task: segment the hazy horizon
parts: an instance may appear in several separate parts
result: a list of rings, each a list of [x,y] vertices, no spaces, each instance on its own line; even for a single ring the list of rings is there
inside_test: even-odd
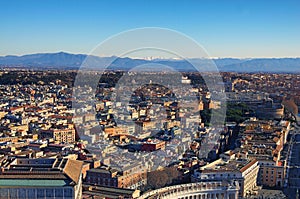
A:
[[[50,51],[48,52],[36,52],[25,54],[14,54],[0,55],[0,57],[14,56],[18,57],[27,56],[25,55],[44,54],[54,54],[63,53],[75,55],[85,55],[89,56],[106,57],[119,57],[116,55],[101,56],[94,54],[80,53],[64,51]],[[284,57],[186,57],[189,59],[283,59],[288,58],[295,59],[300,58],[300,56],[295,57],[291,56],[289,56]],[[120,56],[120,58],[125,58],[127,57],[133,59],[139,59],[152,60],[149,58],[156,59],[165,59],[182,60],[175,57],[159,57],[161,56],[153,57],[138,57],[124,56]]]

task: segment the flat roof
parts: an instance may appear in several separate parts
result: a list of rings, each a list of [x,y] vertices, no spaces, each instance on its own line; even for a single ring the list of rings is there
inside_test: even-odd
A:
[[[65,186],[69,185],[68,181],[64,180],[56,180],[50,179],[52,180],[40,179],[0,179],[0,187],[17,187],[21,186],[22,187],[52,187]]]
[[[119,196],[133,195],[137,190],[139,195],[139,190],[128,189],[109,187],[95,186],[89,185],[85,185],[84,183],[83,188],[82,194],[84,197],[82,198],[86,198],[89,196],[98,196],[111,198],[116,199],[121,197]],[[92,188],[93,189],[88,189],[88,188]]]
[[[107,168],[91,168],[93,169],[89,169],[87,172],[103,173],[105,173],[110,174],[111,172],[112,171],[105,169]]]

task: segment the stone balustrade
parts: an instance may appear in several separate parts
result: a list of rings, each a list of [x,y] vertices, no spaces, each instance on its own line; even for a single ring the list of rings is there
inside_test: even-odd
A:
[[[197,183],[193,183],[177,185],[167,187],[151,191],[144,194],[139,197],[139,199],[176,199],[174,198],[181,199],[237,199],[238,195],[239,187],[237,183],[233,182],[229,183],[230,182],[201,182]]]

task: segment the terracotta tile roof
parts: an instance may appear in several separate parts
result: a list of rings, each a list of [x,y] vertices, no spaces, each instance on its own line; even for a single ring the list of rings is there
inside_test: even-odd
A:
[[[244,172],[245,171],[249,168],[256,163],[258,162],[256,161],[258,160],[254,159],[252,161],[240,169],[240,172]]]
[[[81,171],[83,166],[83,162],[75,160],[69,159],[68,160],[65,167],[64,166],[64,170],[63,170],[68,176],[69,177],[77,184],[80,179]]]
[[[273,140],[276,144],[279,140],[279,138],[278,137],[274,137]]]

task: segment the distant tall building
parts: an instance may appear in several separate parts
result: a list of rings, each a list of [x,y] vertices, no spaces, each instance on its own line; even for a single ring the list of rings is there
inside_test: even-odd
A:
[[[122,172],[115,169],[112,169],[105,167],[94,168],[87,171],[86,182],[88,184],[92,185],[96,185],[108,187],[126,188],[131,189],[137,189],[147,184],[147,167],[139,164],[133,164],[122,168]]]
[[[181,80],[182,84],[191,84],[191,80],[190,79],[189,80],[187,76],[183,76]]]
[[[263,119],[279,119],[283,117],[284,113],[284,106],[280,103],[273,103],[273,100],[271,99],[267,99],[267,100],[262,103],[262,104],[257,106],[255,112],[256,110],[256,117]]]
[[[42,129],[39,132],[39,136],[41,139],[46,138],[53,138],[55,141],[69,143],[75,142],[76,132],[73,124],[70,124],[66,125],[59,125],[46,130]]]
[[[235,181],[239,183],[239,196],[244,197],[251,193],[252,190],[257,186],[256,182],[259,169],[258,161],[254,159],[252,161],[246,160],[237,159],[233,159],[225,161],[223,159],[219,159],[197,170],[195,170],[192,176],[192,182],[207,182],[207,183],[216,181],[231,180]]]
[[[1,167],[0,178],[0,199],[39,199],[43,198],[60,199],[80,199],[82,192],[82,176],[81,171],[83,162],[69,159],[27,159],[15,159],[5,167]]]

